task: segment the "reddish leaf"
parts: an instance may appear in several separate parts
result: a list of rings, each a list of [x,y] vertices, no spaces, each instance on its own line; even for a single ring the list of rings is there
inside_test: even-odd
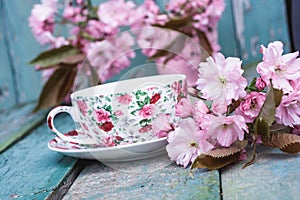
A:
[[[38,110],[46,108],[60,104],[66,96],[71,90],[72,86],[73,86],[77,71],[76,65],[72,67],[64,67],[61,65],[52,75],[45,84],[41,93],[39,97],[38,103],[33,111],[34,112],[38,111]]]
[[[207,153],[206,155],[208,155],[212,157],[217,158],[229,156],[241,151],[242,150],[247,146],[248,142],[247,140],[242,140],[244,141],[237,141],[233,143],[230,147],[219,147],[212,150]]]
[[[262,137],[262,140],[265,145],[271,147],[278,148],[283,151],[289,153],[296,153],[300,152],[300,136],[294,134],[284,133],[280,133],[276,134],[273,134],[269,136],[271,137]]]

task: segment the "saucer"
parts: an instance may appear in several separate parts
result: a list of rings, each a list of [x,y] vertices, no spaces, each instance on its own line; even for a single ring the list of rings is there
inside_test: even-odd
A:
[[[93,147],[89,146],[90,147],[79,145],[74,143],[70,143],[59,138],[60,137],[56,137],[48,142],[48,148],[53,151],[61,153],[65,155],[77,158],[94,160],[98,160],[102,162],[118,162],[131,161],[149,158],[160,155],[166,153],[167,138],[165,137],[143,142],[110,147],[101,147],[97,146]],[[76,129],[65,134],[66,136],[71,137],[77,138],[77,134]]]

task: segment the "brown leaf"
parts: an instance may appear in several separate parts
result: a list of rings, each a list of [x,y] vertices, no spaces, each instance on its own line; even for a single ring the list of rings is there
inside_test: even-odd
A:
[[[192,164],[191,166],[191,170],[195,168],[206,168],[210,170],[213,170],[221,168],[234,162],[238,161],[240,156],[240,152],[239,152],[223,157],[218,157],[218,158],[207,155],[198,156]]]
[[[56,70],[48,80],[45,84],[39,97],[38,103],[34,109],[33,112],[35,112],[39,110],[60,104],[66,96],[70,91],[74,83],[75,78],[77,73],[77,69],[75,64],[74,67],[64,67],[61,63],[61,67],[57,68]]]
[[[197,157],[196,159],[191,166],[191,169],[198,168],[206,168],[211,170],[218,169],[227,165],[233,162],[239,161],[239,157],[242,150],[247,146],[248,142],[247,140],[242,140],[244,141],[237,141],[233,143],[230,147],[219,147],[214,149],[210,151],[205,155],[204,154]]]
[[[289,153],[296,153],[300,152],[300,136],[294,134],[286,133],[278,133],[270,135],[270,137],[262,137],[262,140],[263,142],[266,146],[278,148],[283,151]]]
[[[242,150],[247,146],[248,142],[247,140],[242,140],[244,141],[237,141],[233,143],[230,147],[219,147],[212,150],[205,154],[215,158],[219,158],[229,156],[241,151]]]

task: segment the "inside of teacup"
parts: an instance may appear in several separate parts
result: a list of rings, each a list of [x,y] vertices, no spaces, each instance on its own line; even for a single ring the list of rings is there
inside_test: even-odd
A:
[[[100,95],[106,95],[110,94],[115,93],[129,92],[136,88],[143,87],[149,85],[155,85],[155,86],[159,85],[163,87],[171,84],[175,82],[181,80],[185,80],[186,76],[182,74],[171,74],[167,75],[161,75],[138,78],[109,83],[96,86],[88,88],[78,91],[74,92],[71,96],[94,96],[95,94]]]

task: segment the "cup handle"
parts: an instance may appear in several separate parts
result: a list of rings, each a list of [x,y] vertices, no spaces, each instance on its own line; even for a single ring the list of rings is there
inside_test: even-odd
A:
[[[79,139],[75,139],[70,137],[65,136],[64,134],[57,130],[54,124],[54,119],[57,114],[62,113],[68,113],[72,118],[74,122],[74,107],[70,106],[58,106],[54,108],[49,112],[49,113],[47,117],[47,122],[48,126],[50,129],[52,131],[60,138],[63,140],[70,142],[79,144],[82,143],[83,143],[83,141]]]

